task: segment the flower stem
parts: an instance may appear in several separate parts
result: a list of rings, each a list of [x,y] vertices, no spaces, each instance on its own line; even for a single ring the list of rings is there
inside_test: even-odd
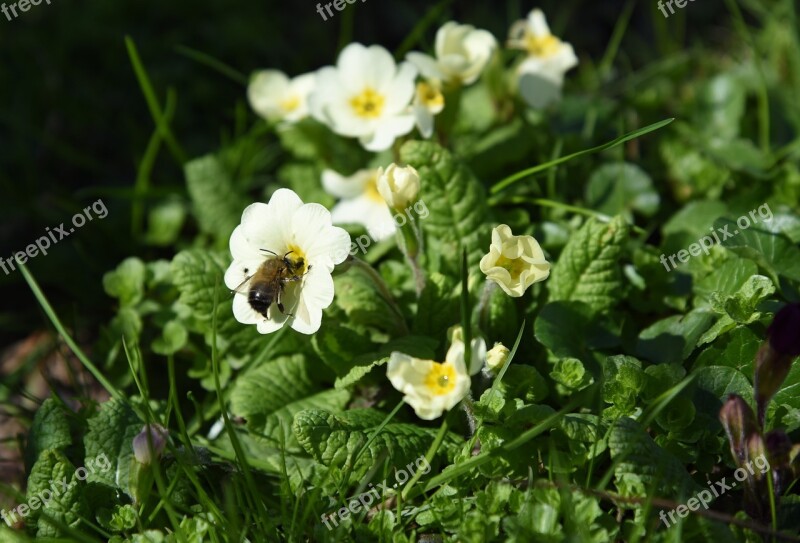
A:
[[[420,252],[421,241],[421,237],[418,230],[412,221],[409,221],[398,230],[399,244],[410,265],[414,277],[417,297],[420,296],[425,285],[425,275],[419,263],[418,257]]]
[[[444,417],[442,425],[436,437],[426,453],[425,458],[428,464],[431,465],[431,462],[436,454],[446,435],[448,430],[448,417],[450,412]],[[417,481],[421,478],[422,470],[417,470],[415,474],[404,488],[400,494],[400,500],[405,501],[409,493]]]

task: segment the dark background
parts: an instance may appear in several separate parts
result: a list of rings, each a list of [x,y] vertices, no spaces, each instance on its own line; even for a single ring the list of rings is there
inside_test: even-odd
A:
[[[0,257],[7,258],[45,233],[45,228],[69,222],[73,214],[101,197],[110,211],[106,219],[90,222],[28,265],[66,325],[90,340],[97,324],[107,321],[114,310],[102,287],[102,275],[128,256],[136,255],[146,260],[171,257],[175,249],[146,246],[131,237],[131,193],[139,162],[155,127],[128,58],[124,36],[132,37],[162,103],[168,87],[178,94],[173,131],[189,158],[215,151],[234,125],[236,108],[246,108],[245,86],[178,52],[180,45],[208,54],[247,76],[255,69],[276,68],[294,76],[335,62],[337,50],[347,42],[378,43],[394,52],[421,18],[432,9],[441,9],[414,48],[429,51],[438,25],[450,19],[487,29],[502,41],[511,23],[535,7],[544,9],[554,33],[573,44],[582,64],[598,64],[626,1],[545,1],[441,2],[374,0],[358,2],[324,22],[316,11],[316,1],[258,2],[239,0],[100,1],[52,0],[33,7],[10,22],[0,14],[0,190]],[[657,10],[655,0],[637,3],[616,63],[635,69],[695,40],[714,41],[729,18],[722,1],[693,2],[666,21]],[[0,270],[0,345],[9,345],[49,325],[18,270],[6,276]],[[186,200],[182,170],[164,147],[152,173],[153,195],[173,193]],[[580,88],[580,66],[571,83]]]

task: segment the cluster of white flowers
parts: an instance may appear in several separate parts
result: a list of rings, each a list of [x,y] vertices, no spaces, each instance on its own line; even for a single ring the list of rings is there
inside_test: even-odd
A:
[[[237,293],[233,302],[233,314],[239,322],[255,325],[261,334],[273,332],[287,324],[300,333],[313,334],[321,327],[322,311],[332,303],[334,294],[333,269],[346,259],[351,246],[349,233],[333,224],[361,223],[375,236],[388,237],[396,231],[391,214],[417,202],[423,181],[414,167],[392,164],[385,168],[366,168],[347,176],[328,169],[321,174],[324,190],[340,199],[331,212],[316,203],[305,203],[290,189],[278,189],[268,203],[255,203],[246,208],[229,242],[233,260],[224,277],[226,286]],[[294,123],[310,116],[329,127],[335,134],[358,139],[368,151],[383,151],[416,128],[424,138],[434,133],[434,118],[446,108],[445,97],[452,91],[477,81],[494,55],[498,43],[489,32],[450,21],[437,31],[434,56],[412,51],[399,65],[385,48],[352,43],[343,49],[335,65],[291,79],[278,70],[264,70],[253,75],[247,93],[253,110],[271,122]],[[498,342],[488,353],[483,338],[471,342],[471,360],[465,361],[465,346],[460,328],[453,328],[445,362],[418,359],[397,351],[392,353],[386,370],[389,380],[422,419],[431,420],[457,405],[470,391],[471,377],[485,366],[488,371],[497,371],[506,363],[510,351]],[[512,27],[508,46],[529,53],[516,69],[521,97],[533,107],[545,107],[559,98],[565,72],[578,64],[572,47],[552,35],[541,11],[533,10],[526,21],[519,21]],[[493,229],[491,247],[480,263],[480,270],[509,296],[520,297],[533,284],[549,277],[550,265],[537,241],[532,236],[514,236],[506,224]]]
[[[397,138],[407,135],[416,127],[425,139],[434,133],[434,118],[445,109],[446,90],[474,84],[488,65],[497,47],[497,40],[488,31],[450,21],[437,31],[433,56],[415,51],[408,53],[405,61],[398,64],[386,49],[377,45],[350,44],[341,51],[335,66],[324,67],[313,73],[301,75],[292,79],[278,70],[265,70],[254,73],[248,88],[249,101],[255,112],[270,121],[296,122],[310,115],[339,135],[358,138],[366,150],[381,151],[390,148]],[[516,69],[520,95],[531,107],[542,108],[559,99],[565,73],[579,63],[572,46],[552,35],[542,11],[535,8],[526,20],[518,21],[511,27],[508,47],[529,53]]]

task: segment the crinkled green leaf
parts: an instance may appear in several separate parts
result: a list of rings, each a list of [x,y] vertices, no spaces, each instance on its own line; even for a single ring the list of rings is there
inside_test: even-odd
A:
[[[210,322],[212,318],[212,311],[214,306],[215,288],[217,289],[217,299],[221,308],[231,304],[229,291],[223,282],[223,277],[230,259],[221,253],[206,250],[190,249],[178,253],[172,261],[171,268],[174,283],[180,293],[180,302],[191,308],[193,317],[200,321]]]
[[[607,403],[612,404],[622,413],[630,413],[636,405],[636,401],[640,392],[644,388],[646,380],[641,362],[634,357],[622,355],[607,357],[603,363],[603,398]]]
[[[77,527],[80,523],[80,519],[86,515],[86,506],[80,486],[84,484],[79,479],[76,468],[60,451],[49,449],[44,451],[32,468],[28,483],[26,506],[31,507],[27,521],[31,528],[35,527],[37,538],[64,536],[57,525],[49,521],[48,517],[71,527]]]
[[[144,424],[135,412],[126,404],[114,398],[101,405],[100,410],[87,421],[88,430],[84,438],[85,456],[85,466],[97,464],[101,468],[105,463],[97,460],[105,458],[111,463],[109,469],[97,469],[90,471],[87,481],[99,483],[114,488],[131,495],[129,485],[131,467],[134,461],[133,448],[133,440],[140,432]]]
[[[345,469],[353,462],[355,454],[366,444],[372,434],[383,421],[386,415],[375,410],[367,409],[349,410],[337,415],[323,410],[313,409],[301,412],[296,415],[293,427],[296,437],[307,453],[313,456],[315,460],[327,466]],[[387,461],[390,468],[400,469],[423,455],[433,441],[437,430],[421,427],[417,424],[389,422],[363,452],[352,467],[352,480],[360,481],[376,465]],[[455,436],[450,436],[445,441],[442,452],[453,445]]]
[[[352,267],[345,273],[334,277],[335,291],[334,304],[346,314],[348,324],[370,328],[374,328],[392,335],[401,335],[403,331],[403,318],[385,298],[370,276],[356,267]]]
[[[629,228],[623,217],[617,216],[608,223],[604,223],[591,219],[571,237],[554,266],[548,283],[551,301],[581,301],[587,304],[594,313],[606,311],[612,308],[619,300],[622,285],[620,263],[623,245],[628,236]]]
[[[672,496],[679,500],[690,496],[698,489],[698,485],[694,482],[680,461],[656,444],[642,427],[635,421],[627,417],[623,417],[615,422],[609,438],[609,446],[612,458],[617,464],[615,468],[615,483],[620,494],[627,496],[636,496],[645,497],[654,493],[658,495]]]
[[[42,452],[49,449],[63,451],[72,445],[72,439],[68,415],[62,403],[48,397],[42,404],[36,412],[27,439],[27,446],[25,451],[26,463],[31,467],[36,461]]]
[[[345,388],[359,381],[377,367],[387,365],[391,352],[396,351],[418,358],[430,360],[434,358],[434,350],[438,342],[433,339],[422,336],[410,335],[395,339],[381,346],[377,351],[361,355],[354,359],[352,367],[346,375],[338,378],[335,383],[335,388]]]
[[[292,432],[292,423],[298,412],[307,409],[323,409],[338,410],[343,409],[350,395],[346,390],[331,389],[332,376],[319,361],[311,360],[302,355],[280,357],[271,361],[240,377],[236,382],[231,395],[231,408],[234,413],[245,418],[248,422],[248,426],[256,433],[280,443],[283,439],[288,450],[298,450],[298,445]]]
[[[240,191],[236,190],[233,175],[218,157],[214,155],[207,155],[188,162],[184,167],[188,193],[192,201],[193,211],[202,232],[213,236],[219,240],[227,240],[235,227],[239,224],[242,212],[249,203]]]

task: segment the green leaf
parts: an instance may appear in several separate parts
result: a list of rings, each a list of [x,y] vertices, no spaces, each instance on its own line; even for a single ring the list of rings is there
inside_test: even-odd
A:
[[[753,375],[753,363],[757,352],[764,339],[763,335],[757,334],[747,326],[738,326],[721,338],[717,339],[699,355],[695,363],[696,368],[715,365],[732,367],[747,375]]]
[[[79,485],[80,481],[74,465],[59,451],[50,449],[44,451],[33,467],[28,481],[27,502],[30,508],[28,524],[36,527],[36,538],[60,537],[64,535],[55,525],[45,518],[48,517],[74,528],[78,526],[86,513],[86,505]],[[34,499],[45,504],[40,508],[34,508]],[[49,493],[52,497],[48,500],[45,496]]]
[[[617,408],[615,412],[624,414],[632,412],[636,405],[639,394],[645,386],[646,381],[641,362],[633,357],[622,355],[607,357],[603,363],[603,398],[605,402],[612,404]]]
[[[323,320],[320,328],[311,339],[315,351],[325,363],[330,368],[336,373],[338,378],[348,374],[355,364],[354,359],[358,356],[372,351],[373,344],[367,336],[337,322],[332,320]]]
[[[743,257],[752,259],[772,276],[774,282],[778,283],[777,275],[780,275],[795,281],[800,281],[800,249],[786,235],[765,230],[755,225],[740,230],[738,222],[728,219],[720,219],[713,224],[719,232],[724,229],[732,236],[722,240],[723,246]],[[726,235],[719,233],[721,238]],[[750,217],[746,217],[750,223]]]
[[[180,293],[179,302],[186,305],[192,310],[192,314],[198,321],[211,323],[216,287],[218,300],[223,301],[230,296],[227,288],[223,282],[224,274],[230,259],[221,253],[197,249],[192,249],[179,252],[172,261],[171,268],[174,283]],[[226,313],[230,314],[230,299],[225,303],[220,303],[219,307],[221,315],[223,309],[227,309]]]
[[[461,289],[458,281],[434,271],[427,279],[426,284],[420,296],[418,308],[412,327],[414,333],[435,338],[444,338],[448,329],[456,323],[458,313],[460,309],[460,300],[459,296]]]
[[[622,214],[629,220],[633,220],[632,214],[635,210],[645,216],[651,216],[658,210],[660,199],[658,192],[654,189],[650,176],[636,164],[620,162],[605,164],[599,167],[591,174],[586,190],[586,199],[589,206],[593,209],[610,216]]]
[[[112,399],[101,405],[99,412],[87,420],[88,430],[84,437],[85,457],[85,467],[99,463],[98,459],[105,458],[110,464],[109,469],[97,469],[90,471],[87,482],[96,482],[132,495],[129,487],[131,467],[134,461],[133,448],[133,440],[142,430],[143,422],[129,406],[116,399]]]
[[[550,301],[581,301],[586,303],[595,314],[612,308],[618,301],[622,285],[620,265],[623,245],[628,237],[629,228],[623,217],[617,216],[608,223],[602,223],[595,219],[591,219],[571,237],[553,268],[549,281]]]
[[[345,313],[348,324],[368,328],[377,329],[395,336],[400,335],[404,332],[404,325],[402,316],[398,314],[394,306],[384,298],[382,292],[367,273],[356,267],[352,267],[345,273],[334,277],[335,293],[334,304]]]
[[[569,389],[576,390],[580,390],[593,383],[593,377],[586,371],[582,362],[576,358],[560,358],[555,364],[550,373],[550,377],[556,382]]]
[[[588,348],[604,348],[614,346],[619,344],[618,338],[614,337],[597,319],[593,319],[588,305],[582,302],[552,302],[545,305],[534,322],[534,335],[538,341],[552,351],[555,356],[562,358],[575,358],[584,359],[589,356]]]
[[[698,487],[679,460],[657,445],[637,422],[624,416],[615,422],[609,438],[609,445],[611,456],[615,463],[615,483],[620,493],[625,496],[634,496],[663,495],[672,496],[679,500],[689,497]]]
[[[700,309],[691,311],[685,315],[677,315],[660,320],[647,328],[640,333],[635,354],[656,363],[675,362],[682,361],[689,357],[696,347],[701,336],[714,323],[714,314],[708,310]]]
[[[49,449],[62,451],[72,445],[72,439],[70,429],[69,416],[62,403],[48,397],[42,404],[36,412],[29,432],[25,454],[27,466],[32,466],[37,460],[42,452]]]
[[[308,454],[312,455],[316,461],[330,467],[336,467],[344,470],[350,467],[356,455],[367,442],[372,434],[385,418],[385,414],[369,409],[350,410],[337,415],[322,410],[312,409],[297,414],[293,427],[298,440]],[[364,479],[368,471],[386,461],[391,468],[402,469],[409,463],[423,455],[435,438],[437,430],[424,428],[414,424],[389,422],[352,465],[351,480],[359,481]],[[442,446],[442,453],[452,446],[456,439],[450,434]]]
[[[731,257],[720,266],[713,269],[714,270],[694,284],[694,290],[697,296],[695,300],[695,306],[703,305],[710,306],[710,299],[713,293],[724,295],[734,295],[750,277],[757,274],[758,268],[753,261],[745,258]]]
[[[233,180],[233,175],[216,155],[207,155],[186,163],[184,168],[188,192],[193,204],[193,212],[198,222],[201,231],[218,239],[227,241],[234,228],[239,224],[241,215],[248,202],[237,188]]]
[[[311,360],[300,354],[292,356],[284,356],[269,362],[239,377],[231,394],[231,409],[237,415],[245,418],[251,430],[264,437],[274,440],[278,443],[284,442],[287,450],[298,450],[298,445],[291,430],[293,420],[300,411],[307,409],[321,409],[342,410],[351,395],[345,390],[330,389],[331,375],[320,362]]]
[[[160,246],[164,247],[173,244],[178,239],[186,217],[186,207],[182,201],[177,200],[169,200],[156,204],[150,211],[148,217],[148,229],[145,236],[145,242],[150,245]]]
[[[487,219],[488,209],[486,195],[483,186],[466,166],[451,155],[449,151],[432,142],[411,141],[404,144],[400,150],[400,161],[418,169],[422,182],[422,190],[419,197],[430,211],[430,215],[419,223],[426,236],[436,238],[441,244],[439,252],[443,254],[431,255],[440,258],[445,255],[460,255],[464,246],[468,249],[470,265],[476,265],[484,250],[484,240],[488,240],[489,230],[483,227]],[[458,264],[453,258],[443,263],[439,268],[458,270]]]
[[[129,257],[119,264],[115,270],[105,274],[103,278],[103,283],[104,289],[109,296],[119,299],[122,306],[126,306],[135,305],[143,299],[145,290],[144,283],[145,285],[146,270],[144,262],[136,257]]]
[[[759,275],[750,276],[734,295],[711,294],[711,307],[718,312],[724,312],[734,321],[741,324],[747,324],[760,318],[761,314],[755,311],[760,302],[775,292],[775,286],[769,278]]]
[[[739,371],[734,368],[725,366],[706,366],[693,372],[695,377],[694,384],[696,388],[695,397],[695,404],[699,411],[707,414],[711,414],[715,417],[724,402],[730,394],[737,394],[752,404],[753,396],[753,387],[749,380]]]
[[[188,340],[188,330],[181,324],[179,320],[171,320],[164,326],[161,337],[153,341],[152,346],[153,352],[166,356],[175,353],[184,347]]]

